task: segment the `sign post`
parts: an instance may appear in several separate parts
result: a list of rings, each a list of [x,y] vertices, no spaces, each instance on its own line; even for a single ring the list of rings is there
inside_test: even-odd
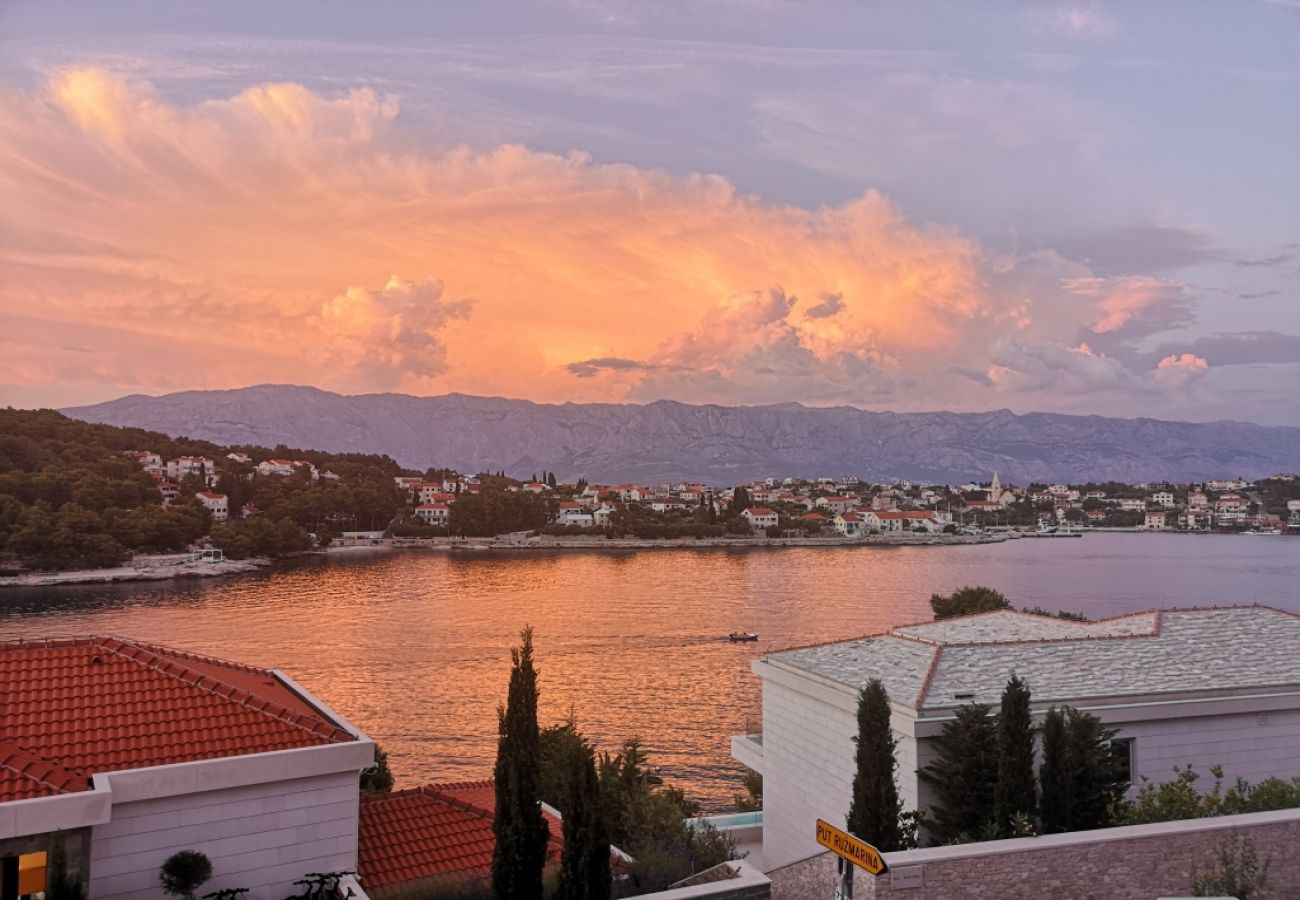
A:
[[[863,868],[871,874],[877,876],[887,871],[888,867],[875,847],[832,825],[818,818],[816,825],[816,841],[838,855],[837,869],[840,879],[835,891],[834,900],[852,900],[853,886],[853,870],[855,866]]]

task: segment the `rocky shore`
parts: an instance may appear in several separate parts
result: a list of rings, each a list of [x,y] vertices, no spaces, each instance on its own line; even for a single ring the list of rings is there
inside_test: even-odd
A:
[[[270,564],[266,558],[245,560],[225,560],[220,562],[196,561],[161,562],[154,564],[135,564],[115,568],[53,572],[40,572],[0,577],[0,587],[37,587],[78,584],[96,584],[220,576],[245,573]]]

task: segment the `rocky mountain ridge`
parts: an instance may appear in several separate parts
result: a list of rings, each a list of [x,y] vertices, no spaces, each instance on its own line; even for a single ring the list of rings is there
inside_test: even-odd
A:
[[[647,404],[539,404],[528,401],[454,394],[426,397],[397,394],[343,395],[301,386],[261,385],[234,390],[190,391],[155,397],[132,395],[104,403],[63,410],[67,415],[87,421],[139,427],[228,444],[286,445],[335,452],[387,453],[409,467],[445,466],[465,472],[504,470],[522,476],[546,469],[565,479],[581,476],[600,482],[695,480],[724,484],[766,476],[855,474],[873,480],[904,478],[957,482],[998,472],[1004,481],[1183,481],[1235,476],[1256,477],[1300,469],[1300,429],[1231,422],[1195,423],[1038,413],[873,412],[849,407],[813,408],[795,404],[735,407],[660,401]]]

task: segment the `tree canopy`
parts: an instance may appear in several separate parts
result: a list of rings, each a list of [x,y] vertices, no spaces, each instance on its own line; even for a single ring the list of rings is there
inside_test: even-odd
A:
[[[930,602],[936,620],[1002,609],[1009,609],[1011,605],[1007,598],[1000,592],[992,588],[981,586],[965,586],[949,595],[933,594]]]

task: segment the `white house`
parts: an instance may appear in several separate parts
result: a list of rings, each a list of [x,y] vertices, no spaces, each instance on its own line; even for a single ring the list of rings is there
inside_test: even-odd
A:
[[[883,533],[901,533],[907,526],[907,514],[895,511],[881,510],[861,510],[860,514],[866,529]]]
[[[204,478],[209,485],[215,478],[215,464],[207,458],[183,456],[167,461],[166,466],[167,477],[178,482],[188,475],[194,474]]]
[[[559,504],[556,520],[556,524],[568,526],[591,527],[595,522],[593,515],[584,508],[578,501],[564,501]]]
[[[1069,705],[1093,714],[1118,731],[1116,751],[1126,755],[1133,782],[1144,776],[1166,782],[1175,765],[1189,764],[1202,773],[1219,764],[1228,780],[1300,777],[1300,614],[1259,606],[1154,611],[1083,623],[1005,610],[903,627],[863,639],[777,653],[751,663],[762,682],[762,734],[733,737],[732,757],[764,775],[763,858],[769,870],[818,852],[813,830],[818,817],[842,828],[852,795],[858,691],[871,679],[880,678],[889,692],[898,754],[900,794],[907,809],[931,804],[934,798],[915,773],[934,758],[930,743],[959,706],[972,701],[996,706],[1009,676],[1015,673],[1029,682],[1036,717],[1054,706]]]
[[[247,900],[278,900],[297,891],[293,882],[310,872],[355,870],[358,859],[359,773],[374,764],[374,743],[281,672],[257,669],[180,651],[109,637],[88,637],[0,643],[0,698],[23,698],[23,702],[0,702],[0,859],[7,874],[21,868],[44,887],[43,858],[57,839],[63,842],[71,871],[80,876],[91,900],[164,900],[158,868],[175,851],[196,850],[210,858],[214,874],[203,891],[248,887]]]
[[[242,452],[235,451],[228,453],[226,458],[232,461],[243,464],[251,464],[252,460],[251,456],[249,454]]]
[[[837,533],[846,537],[856,537],[862,535],[867,528],[862,515],[856,512],[850,511],[836,516],[833,521],[834,528]]]
[[[257,469],[259,473],[264,476],[288,476],[294,474],[294,462],[290,460],[276,459],[265,460],[258,464]]]
[[[445,526],[449,519],[449,506],[446,502],[419,503],[414,512],[415,516],[427,524]]]
[[[1144,519],[1144,528],[1147,530],[1165,530],[1167,514],[1163,511],[1146,511]]]
[[[1164,509],[1172,509],[1175,505],[1175,499],[1172,492],[1166,490],[1164,491],[1158,491],[1151,494],[1151,503]]]
[[[760,530],[779,525],[779,516],[775,511],[766,507],[752,507],[743,510],[741,514],[748,522],[752,530]]]
[[[228,497],[224,494],[207,491],[197,491],[195,496],[211,513],[213,521],[226,521],[228,517]]]

